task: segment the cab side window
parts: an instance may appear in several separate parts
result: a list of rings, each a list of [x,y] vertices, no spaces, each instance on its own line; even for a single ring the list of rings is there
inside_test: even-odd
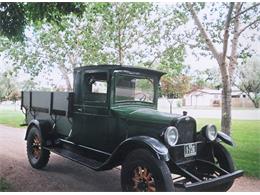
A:
[[[107,73],[86,73],[84,76],[84,94],[84,102],[100,102],[105,103],[107,100],[107,89],[108,85],[107,80]]]

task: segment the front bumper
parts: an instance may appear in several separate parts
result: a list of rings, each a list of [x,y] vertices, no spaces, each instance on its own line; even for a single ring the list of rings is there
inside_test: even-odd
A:
[[[185,190],[190,191],[201,191],[209,189],[213,187],[218,186],[222,184],[224,184],[234,180],[235,179],[242,176],[243,175],[243,171],[241,170],[237,170],[239,171],[235,171],[235,172],[220,176],[216,178],[204,181],[197,182],[189,184],[185,184],[184,186]]]
[[[176,188],[183,189],[186,191],[209,191],[213,188],[232,181],[237,178],[242,176],[243,175],[243,171],[242,170],[238,170],[233,172],[228,172],[225,170],[217,166],[213,163],[208,161],[202,160],[196,159],[198,160],[188,162],[188,163],[179,164],[175,164],[175,168],[180,176],[175,179],[174,177],[173,181]]]
[[[233,172],[229,172],[220,167],[215,164],[212,154],[212,150],[210,144],[205,143],[201,142],[196,142],[197,146],[197,154],[193,156],[185,157],[184,152],[184,145],[186,144],[179,145],[170,149],[170,153],[171,159],[169,163],[169,167],[174,174],[178,176],[173,179],[175,187],[181,190],[190,191],[209,191],[213,188],[221,185],[227,183],[231,182],[235,179],[243,175],[243,170],[238,170]]]

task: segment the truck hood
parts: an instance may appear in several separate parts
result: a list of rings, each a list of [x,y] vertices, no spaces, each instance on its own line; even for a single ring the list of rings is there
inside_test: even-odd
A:
[[[129,120],[134,120],[146,122],[150,123],[154,123],[161,124],[170,125],[174,123],[178,118],[182,116],[183,115],[176,114],[172,114],[161,112],[153,108],[141,108],[137,106],[120,106],[122,107],[118,107],[112,108],[112,112],[116,114],[121,118],[125,118]]]

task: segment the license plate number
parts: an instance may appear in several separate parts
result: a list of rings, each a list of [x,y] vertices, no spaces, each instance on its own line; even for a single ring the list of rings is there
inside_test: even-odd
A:
[[[186,157],[195,156],[197,153],[197,144],[195,143],[190,143],[192,144],[188,144],[184,145],[184,157]]]

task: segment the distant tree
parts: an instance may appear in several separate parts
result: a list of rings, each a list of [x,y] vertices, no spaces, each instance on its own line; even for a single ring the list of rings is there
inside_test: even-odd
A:
[[[179,74],[179,75],[174,76],[176,77],[163,76],[161,80],[161,94],[167,97],[170,105],[170,113],[172,113],[173,101],[174,98],[182,98],[190,89],[190,77],[183,74]]]
[[[245,63],[242,63],[239,67],[237,71],[237,79],[235,80],[235,84],[242,92],[246,93],[249,98],[252,102],[254,104],[255,108],[259,108],[260,98],[260,57],[254,57],[250,59]]]
[[[13,78],[12,79],[12,74],[9,73],[11,72],[5,72],[0,75],[0,102],[5,100],[9,100],[10,95],[16,91],[17,91],[17,86]]]
[[[14,102],[14,103],[21,98],[21,93],[17,90],[13,90],[9,95],[7,98],[9,100]]]
[[[197,70],[193,73],[192,74],[192,81],[191,81],[194,88],[211,88],[218,89],[222,86],[221,81],[220,74],[218,70],[219,69],[213,68],[208,68],[204,70]]]
[[[161,82],[161,91],[162,95],[164,95],[169,98],[182,98],[190,89],[190,77],[183,74],[180,74],[180,75],[173,77],[162,77]]]

